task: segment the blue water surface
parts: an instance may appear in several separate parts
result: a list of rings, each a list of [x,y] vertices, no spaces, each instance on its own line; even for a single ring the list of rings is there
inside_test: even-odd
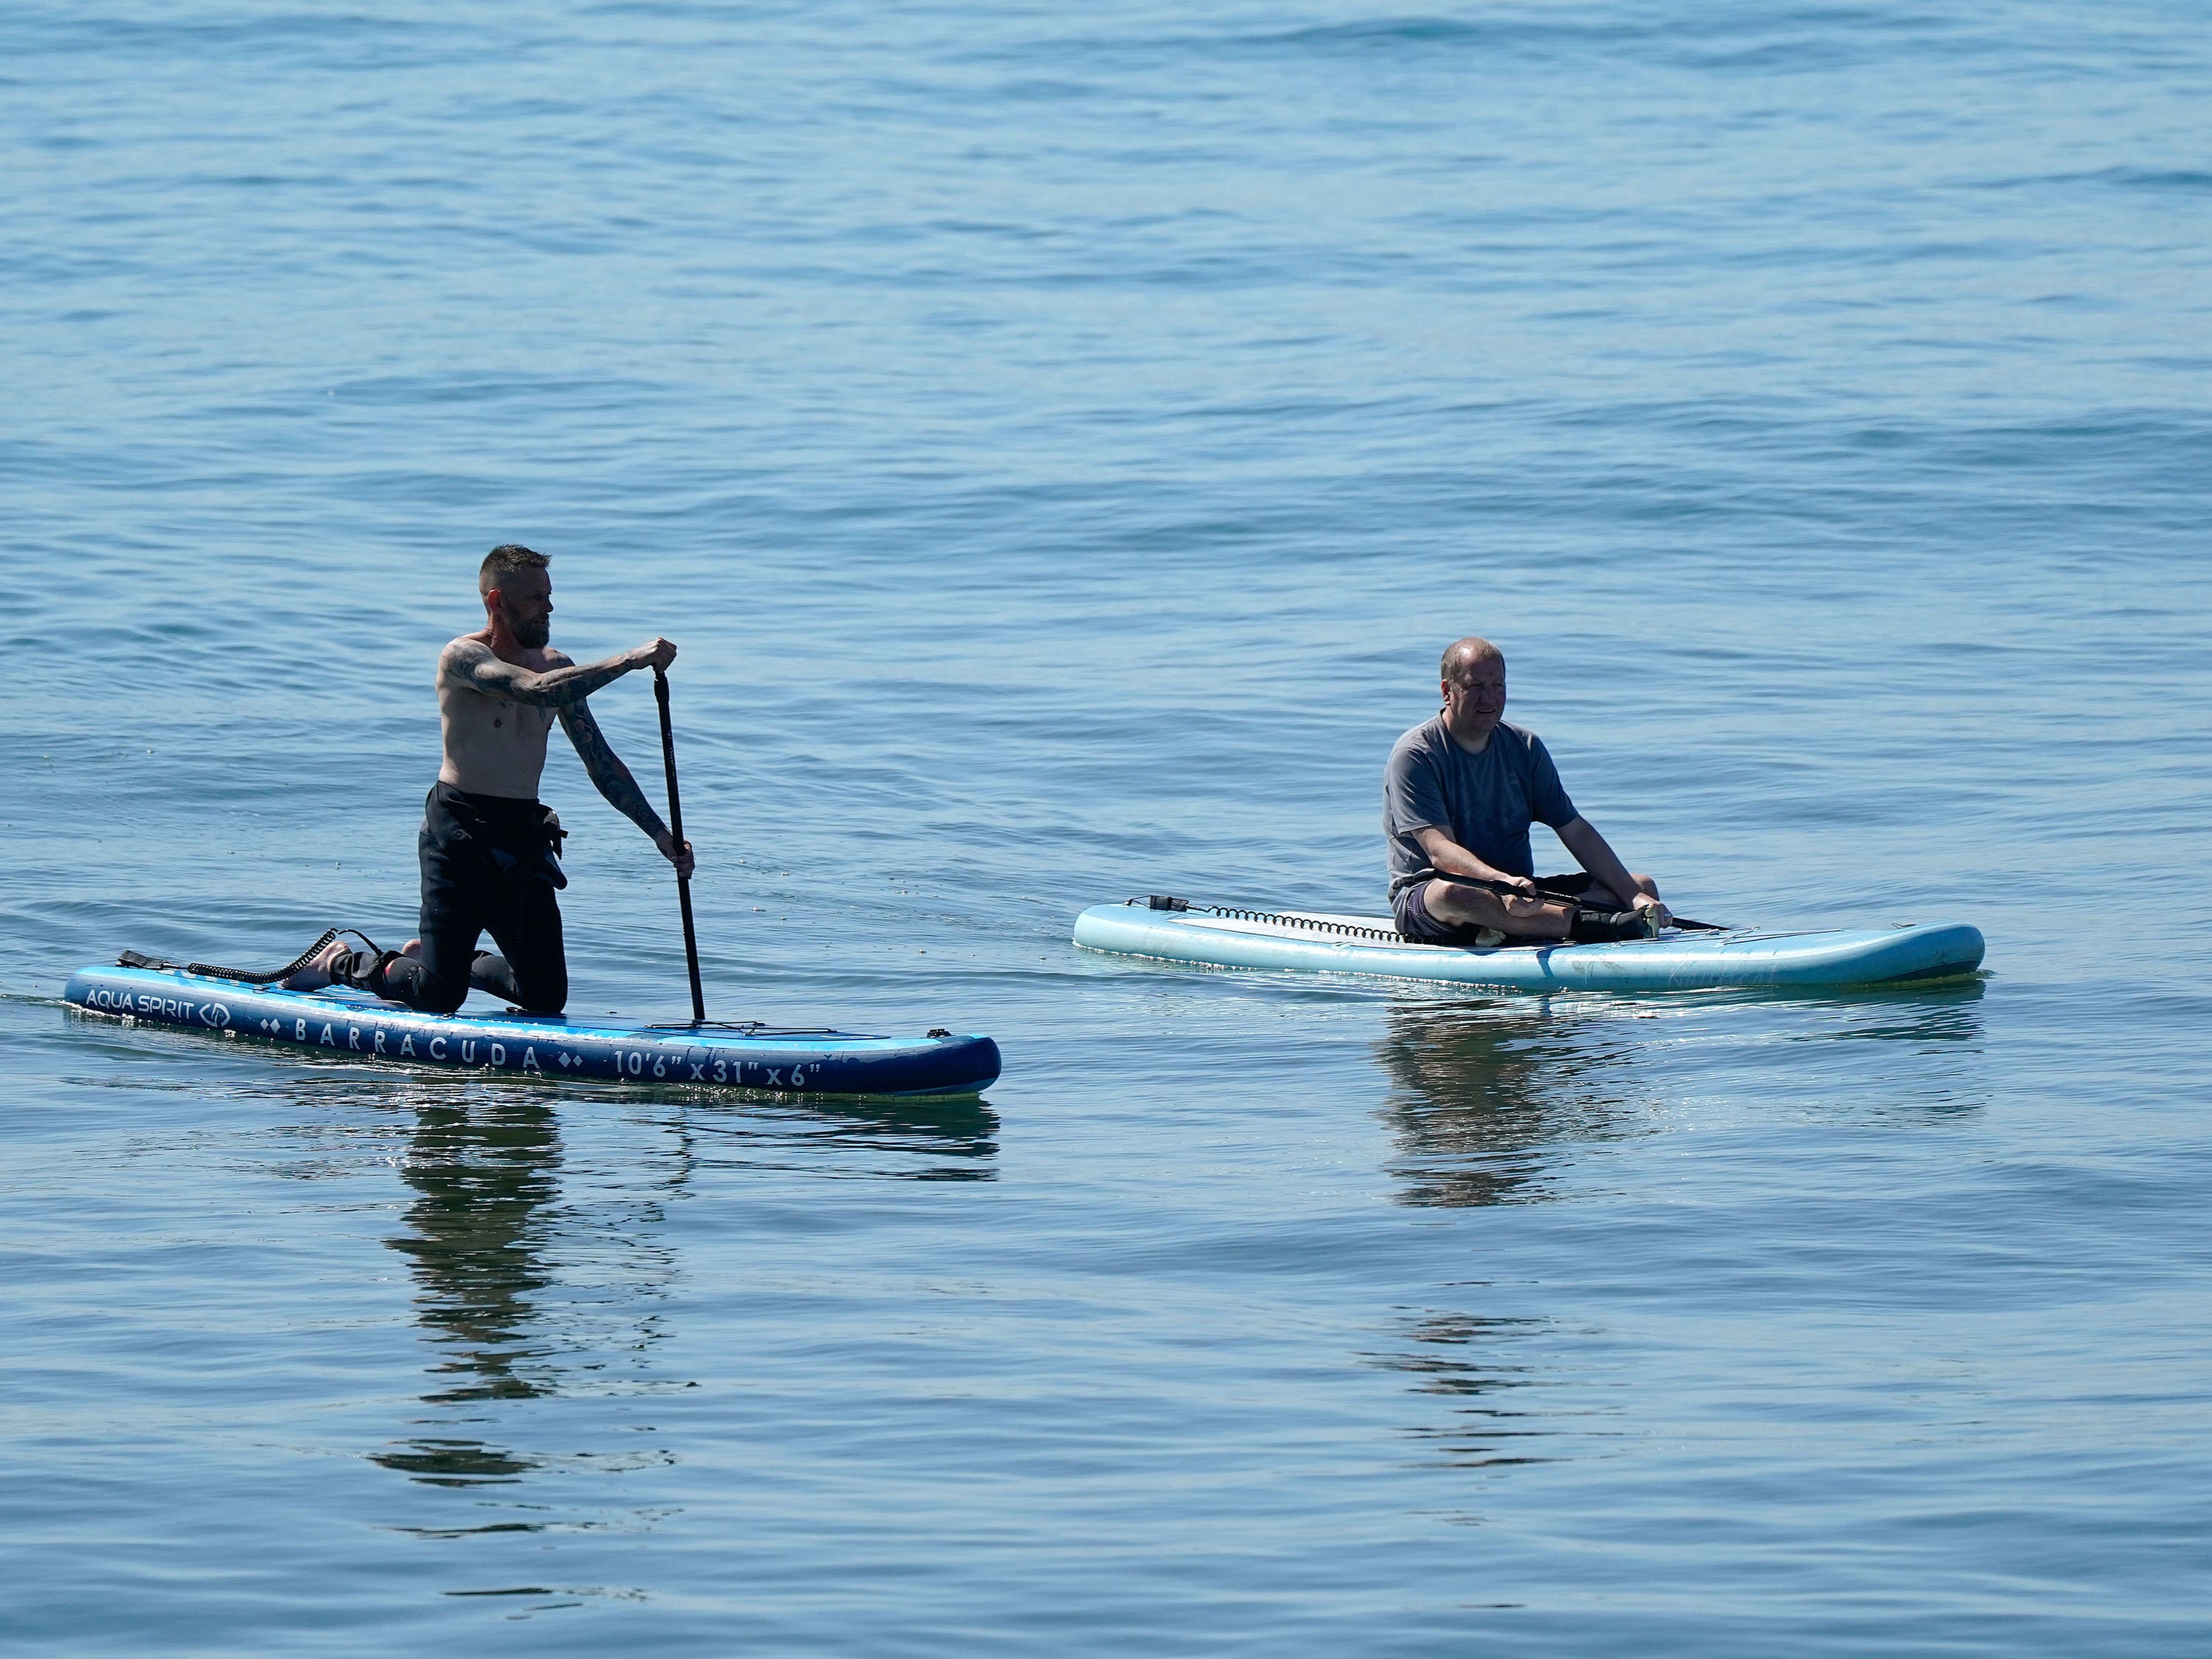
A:
[[[2175,0],[1683,3],[957,4],[25,0],[0,13],[0,640],[9,676],[0,824],[2,1645],[32,1654],[2172,1655],[2212,1647],[2212,1248],[2204,1228],[2212,465],[2212,40]],[[435,651],[476,622],[475,561],[507,539],[553,554],[556,641],[586,659],[667,634],[711,1011],[791,1023],[992,1032],[1008,1068],[983,1101],[811,1105],[388,1069],[71,1019],[57,1001],[68,970],[122,949],[273,965],[331,924],[407,935],[420,799],[436,769]],[[1433,708],[1436,653],[1464,632],[1495,639],[1579,806],[1687,913],[1765,926],[1971,920],[1990,937],[1985,978],[1854,995],[1540,999],[1140,963],[1072,950],[1074,912],[1136,892],[1380,912],[1382,757]],[[686,994],[667,866],[558,751],[545,789],[574,831],[565,901],[578,1009],[673,1015]],[[657,795],[653,701],[633,677],[592,706]]]

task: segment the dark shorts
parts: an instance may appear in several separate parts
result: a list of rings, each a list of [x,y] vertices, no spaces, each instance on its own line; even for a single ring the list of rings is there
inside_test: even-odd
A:
[[[429,793],[419,838],[422,958],[394,961],[383,975],[387,994],[414,1007],[441,1013],[457,1010],[472,985],[532,1012],[560,1012],[568,993],[562,925],[554,893],[567,884],[558,864],[561,829],[556,816],[537,801],[467,793],[441,781]],[[489,931],[501,954],[477,953],[477,944]]]
[[[1410,942],[1470,947],[1499,943],[1490,930],[1445,923],[1436,919],[1428,909],[1425,896],[1431,881],[1423,880],[1409,884],[1393,896],[1393,907],[1399,933]],[[1595,876],[1580,871],[1535,878],[1537,889],[1545,896],[1563,898],[1580,898],[1592,887],[1601,885]]]

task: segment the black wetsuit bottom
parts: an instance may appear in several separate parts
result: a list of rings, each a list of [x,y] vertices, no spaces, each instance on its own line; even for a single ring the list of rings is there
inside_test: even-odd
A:
[[[441,781],[430,791],[417,843],[421,871],[420,961],[402,957],[389,963],[382,975],[384,994],[422,1011],[446,1014],[459,1008],[471,986],[532,1012],[557,1013],[565,1006],[568,988],[562,921],[554,893],[567,884],[558,863],[561,832],[557,817],[538,801],[467,793]],[[478,939],[488,930],[501,954],[477,953]]]

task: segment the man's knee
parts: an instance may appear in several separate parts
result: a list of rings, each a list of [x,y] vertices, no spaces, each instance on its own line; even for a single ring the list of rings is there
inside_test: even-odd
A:
[[[568,995],[568,987],[565,974],[543,976],[517,975],[518,1004],[524,1011],[533,1013],[558,1014],[563,1011]]]
[[[462,1006],[469,988],[465,981],[458,985],[420,976],[408,981],[395,975],[387,976],[387,994],[393,999],[419,1011],[437,1015],[452,1014]]]
[[[456,989],[447,987],[426,988],[414,1005],[419,1011],[438,1015],[449,1015],[458,1011],[465,1000],[466,989],[465,986]]]
[[[409,983],[395,973],[388,977],[400,993],[400,999],[420,1011],[440,1015],[452,1014],[462,1006],[470,988],[465,977],[449,975],[434,975],[418,969]]]
[[[1507,908],[1502,897],[1487,890],[1437,879],[1427,882],[1420,896],[1430,915],[1438,920],[1461,926],[1497,927],[1507,915]]]
[[[563,1011],[569,991],[561,920],[548,891],[543,911],[531,915],[522,935],[507,952],[521,1007],[531,1012],[556,1014]]]
[[[538,1013],[560,1013],[565,1006],[568,988],[564,957],[556,945],[550,953],[526,955],[510,947],[508,955],[483,952],[477,953],[469,975],[469,983],[525,1011]]]
[[[438,949],[435,944],[426,942],[423,955],[414,957],[401,956],[388,963],[383,975],[387,995],[420,1011],[441,1015],[457,1012],[467,995],[469,986],[465,971],[456,975],[451,969],[452,952]]]

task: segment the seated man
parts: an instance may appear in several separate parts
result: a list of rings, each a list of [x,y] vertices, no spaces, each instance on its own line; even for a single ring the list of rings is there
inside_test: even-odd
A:
[[[1664,923],[1668,916],[1650,877],[1630,873],[1597,830],[1576,811],[1540,740],[1529,731],[1502,721],[1507,691],[1504,654],[1487,640],[1468,636],[1448,647],[1442,662],[1443,709],[1437,716],[1403,734],[1390,754],[1384,781],[1384,817],[1394,913],[1401,935],[1421,944],[1496,945],[1506,939],[1629,938],[1644,930],[1624,923],[1577,921],[1577,908],[1643,913],[1635,920]],[[1551,827],[1583,868],[1571,876],[1535,879],[1528,827],[1539,819]],[[1438,878],[1449,875],[1492,884],[1484,888]]]

